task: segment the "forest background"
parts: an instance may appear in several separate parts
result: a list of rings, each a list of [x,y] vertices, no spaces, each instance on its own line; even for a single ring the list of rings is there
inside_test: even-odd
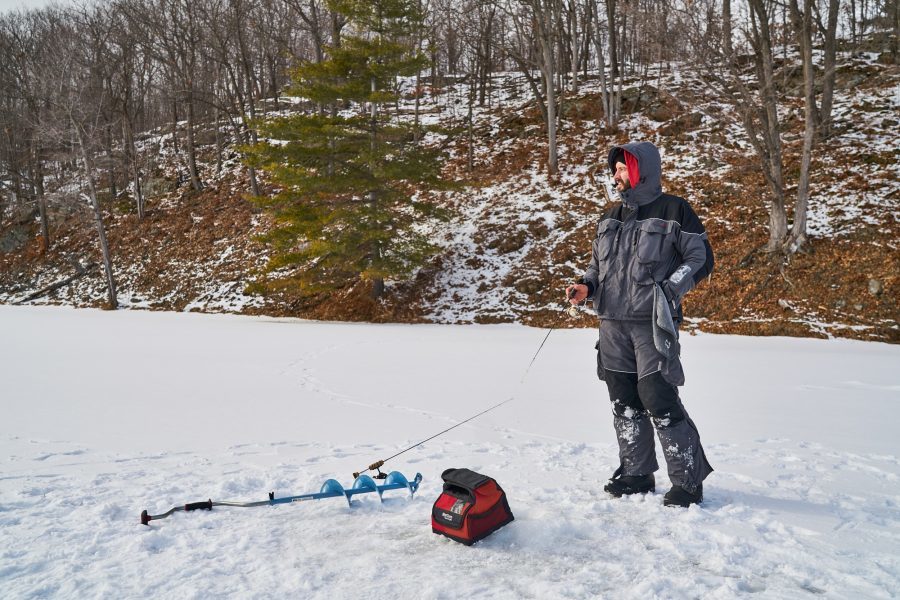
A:
[[[900,8],[889,0],[761,0],[733,1],[645,0],[386,0],[374,2],[303,0],[106,0],[0,12],[0,302],[236,312],[344,320],[559,324],[562,288],[584,270],[596,222],[608,202],[604,154],[612,144],[647,139],[663,149],[664,190],[687,197],[705,222],[717,259],[716,272],[686,299],[687,329],[770,335],[838,336],[899,342],[897,290],[900,187],[898,39]],[[585,311],[567,326],[591,326],[593,318]]]

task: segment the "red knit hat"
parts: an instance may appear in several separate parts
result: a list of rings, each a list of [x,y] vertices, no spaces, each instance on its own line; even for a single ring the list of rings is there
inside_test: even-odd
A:
[[[638,161],[630,152],[624,151],[625,159],[625,163],[627,168],[630,185],[633,189],[639,182],[640,174]]]

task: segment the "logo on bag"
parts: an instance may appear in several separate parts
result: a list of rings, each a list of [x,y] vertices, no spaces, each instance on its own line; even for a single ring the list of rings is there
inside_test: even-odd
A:
[[[447,513],[442,513],[441,515],[444,520],[453,522],[453,516]]]

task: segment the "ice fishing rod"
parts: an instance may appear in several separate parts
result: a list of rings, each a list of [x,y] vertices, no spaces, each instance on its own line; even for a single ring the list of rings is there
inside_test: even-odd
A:
[[[374,479],[383,479],[387,477],[380,469],[385,463],[419,446],[475,419],[515,399],[515,394],[505,400],[486,409],[470,417],[403,450],[385,459],[374,462],[362,471],[352,473],[354,478],[358,478],[361,474],[371,471],[375,471]],[[522,384],[550,335],[559,325],[565,316],[575,317],[579,313],[576,305],[570,304],[568,308],[562,312],[547,332],[520,380],[518,385]],[[574,297],[575,291],[571,290],[567,295],[567,300]]]

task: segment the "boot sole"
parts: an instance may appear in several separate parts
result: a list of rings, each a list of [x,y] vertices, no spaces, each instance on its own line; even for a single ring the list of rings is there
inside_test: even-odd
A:
[[[621,492],[618,493],[605,488],[604,489],[605,492],[616,498],[619,498],[626,495],[631,495],[651,493],[655,493],[655,487],[650,487],[652,488],[634,490]]]
[[[703,501],[702,497],[695,502],[690,502],[686,504],[677,503],[664,500],[664,506],[671,507],[687,508],[692,505],[700,505]]]

